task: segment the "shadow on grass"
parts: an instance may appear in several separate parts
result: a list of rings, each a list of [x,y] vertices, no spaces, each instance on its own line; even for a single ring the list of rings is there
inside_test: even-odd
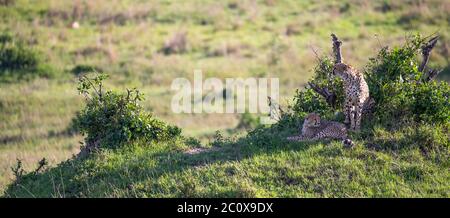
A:
[[[125,147],[114,151],[108,150],[91,156],[85,159],[71,159],[36,175],[31,173],[25,175],[18,184],[8,185],[4,197],[109,197],[113,196],[128,197],[142,197],[166,195],[180,197],[196,197],[201,196],[201,192],[195,192],[195,182],[190,181],[192,170],[218,163],[237,162],[261,155],[275,155],[287,152],[297,152],[304,151],[323,141],[315,142],[288,142],[285,137],[296,134],[296,129],[292,127],[275,126],[268,128],[258,128],[250,132],[244,137],[234,140],[220,137],[212,144],[216,145],[211,149],[192,153],[186,152],[186,148],[198,148],[198,145],[189,146],[186,140],[182,142],[174,141],[152,145],[137,145]],[[358,159],[362,158],[377,159],[378,151],[390,153],[404,151],[414,147],[439,148],[445,142],[446,132],[436,133],[432,126],[425,126],[420,129],[404,130],[398,130],[401,132],[391,132],[385,129],[375,131],[369,128],[360,133],[352,134],[352,138],[368,149],[361,153],[361,149],[352,154]],[[246,186],[244,181],[229,189],[222,189],[208,194],[218,197],[243,197],[254,196],[252,189]],[[315,154],[329,158],[343,156],[344,149],[323,149]],[[288,185],[294,185],[299,181],[294,180],[285,172],[280,169],[280,181]],[[448,160],[448,153],[437,155],[433,151],[434,162],[442,162]],[[232,176],[234,168],[224,170],[227,176]],[[175,184],[165,186],[168,180]],[[203,178],[203,182],[208,181],[210,178]],[[178,176],[181,174],[187,173],[187,176]],[[371,142],[379,147],[372,147]],[[448,152],[447,148],[442,151]]]
[[[282,130],[271,128],[261,128],[255,130],[244,137],[234,141],[227,139],[217,142],[215,147],[206,151],[190,154],[176,148],[175,142],[171,142],[159,149],[145,148],[140,147],[140,152],[135,152],[132,148],[114,151],[116,160],[103,161],[109,155],[99,154],[93,155],[85,159],[79,159],[73,158],[43,172],[36,175],[31,173],[24,175],[19,184],[10,184],[5,191],[5,197],[76,197],[103,196],[105,191],[113,187],[122,190],[128,190],[127,196],[133,196],[132,190],[135,189],[134,185],[149,179],[156,180],[164,175],[169,175],[189,169],[220,162],[239,161],[256,155],[289,151],[300,151],[308,148],[311,143],[287,142],[286,136],[295,134],[295,129]]]

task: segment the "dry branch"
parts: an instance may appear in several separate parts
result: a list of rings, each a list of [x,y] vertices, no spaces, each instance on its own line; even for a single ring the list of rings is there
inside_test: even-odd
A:
[[[432,38],[426,43],[426,44],[422,46],[422,62],[419,67],[419,71],[422,72],[424,71],[429,60],[429,57],[432,50],[435,46],[439,37],[440,36],[436,36]],[[425,74],[425,81],[427,82],[433,80],[442,70],[429,69]]]
[[[326,87],[320,87],[312,82],[308,82],[309,86],[316,92],[320,95],[324,97],[326,101],[332,108],[336,108],[336,102],[337,98],[336,94],[332,92]],[[335,63],[340,63],[342,62],[342,58],[340,46],[342,45],[342,41],[339,40],[335,34],[331,34],[332,40],[333,49],[333,53],[335,57]]]
[[[439,36],[436,36],[432,38],[423,46],[422,47],[422,51],[423,59],[421,65],[419,66],[419,70],[421,73],[425,69],[426,65],[428,62],[431,51],[433,49],[437,42],[437,40]]]
[[[337,97],[336,94],[330,91],[329,90],[327,87],[322,88],[315,84],[311,82],[308,82],[308,84],[311,88],[312,89],[320,95],[324,97],[327,103],[333,108],[337,107],[336,106],[336,101]]]
[[[335,57],[335,63],[342,63],[342,58],[340,46],[342,45],[342,41],[340,41],[334,33],[331,34],[333,46],[333,53]]]
[[[441,70],[430,69],[427,73],[425,77],[425,81],[427,82],[432,80],[441,72],[443,71]]]

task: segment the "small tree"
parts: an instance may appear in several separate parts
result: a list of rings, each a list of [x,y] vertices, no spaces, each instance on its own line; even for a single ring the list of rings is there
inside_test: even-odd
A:
[[[85,75],[79,78],[78,92],[85,97],[86,105],[82,111],[78,113],[73,122],[75,129],[79,130],[83,135],[86,135],[86,145],[82,150],[81,154],[89,153],[93,150],[104,148],[117,148],[133,142],[139,140],[145,143],[170,139],[175,138],[181,134],[181,129],[175,126],[171,126],[157,119],[153,118],[152,114],[145,112],[139,103],[144,99],[143,94],[136,89],[127,89],[126,93],[118,93],[111,91],[104,91],[103,81],[109,77],[105,74],[97,74],[92,78]]]

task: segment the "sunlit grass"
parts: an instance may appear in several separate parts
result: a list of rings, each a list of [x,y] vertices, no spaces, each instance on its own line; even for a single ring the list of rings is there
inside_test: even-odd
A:
[[[335,33],[344,41],[343,54],[346,61],[360,69],[379,47],[401,43],[407,34],[419,32],[428,35],[438,32],[441,36],[438,46],[433,52],[429,65],[446,69],[439,78],[449,79],[448,73],[449,57],[448,52],[450,32],[448,21],[449,5],[446,1],[429,0],[410,5],[404,1],[397,2],[391,1],[386,9],[383,1],[270,1],[212,1],[147,1],[115,0],[79,1],[79,4],[56,0],[41,1],[27,0],[17,0],[15,5],[8,7],[0,6],[0,30],[10,32],[41,53],[45,61],[50,64],[60,73],[62,77],[49,80],[41,79],[0,84],[0,191],[9,183],[13,177],[10,169],[18,158],[23,160],[27,170],[33,169],[41,158],[46,157],[53,166],[77,152],[82,136],[65,133],[75,113],[81,109],[82,102],[76,91],[76,77],[69,72],[76,66],[82,64],[99,67],[111,75],[112,81],[107,85],[116,90],[121,90],[125,87],[136,87],[146,94],[145,108],[154,112],[157,117],[183,128],[183,134],[200,138],[206,144],[218,129],[226,134],[238,124],[239,115],[208,114],[193,115],[172,113],[170,104],[173,94],[170,90],[170,85],[174,78],[181,77],[192,79],[194,70],[202,69],[205,77],[275,77],[280,78],[280,89],[283,106],[290,100],[297,88],[302,88],[312,73],[316,50],[319,55],[330,53],[330,33]],[[260,164],[261,160],[280,160],[285,154],[275,157],[254,157],[241,166],[255,175],[238,175],[216,183],[226,182],[226,188],[208,189],[202,184],[198,195],[234,193],[241,189],[250,196],[309,196],[314,194],[308,193],[288,194],[296,188],[286,187],[286,191],[275,190],[274,180],[263,185],[259,184],[258,173],[250,164]],[[188,48],[185,53],[165,55],[159,51],[174,33],[187,31]],[[206,169],[192,169],[186,171],[197,176],[193,179],[196,184],[204,181],[203,174],[212,175],[214,170],[222,170],[229,166],[216,164]],[[158,179],[157,183],[171,191],[175,186],[175,181],[169,177],[186,178],[185,174],[178,172]],[[377,190],[361,190],[357,187],[350,187],[360,191],[350,192],[354,196],[374,194]],[[410,194],[414,187],[385,193],[392,196]],[[75,29],[70,28],[72,21],[79,22],[81,28]],[[292,35],[285,34],[290,24],[295,30]],[[81,17],[71,17],[76,6]],[[304,155],[292,150],[294,157]],[[162,192],[155,196],[175,195]],[[228,163],[233,168],[240,163]],[[324,192],[322,196],[333,195]],[[123,195],[120,191],[114,195]],[[336,146],[332,148],[340,151]]]

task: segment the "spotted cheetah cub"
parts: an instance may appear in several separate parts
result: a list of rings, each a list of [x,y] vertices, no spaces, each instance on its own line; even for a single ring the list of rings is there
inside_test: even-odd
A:
[[[369,89],[367,84],[362,74],[355,69],[350,66],[343,63],[336,63],[333,70],[333,75],[337,76],[343,79],[344,86],[345,92],[345,100],[344,104],[345,124],[350,124],[350,130],[359,131],[360,129],[363,107],[369,99]]]
[[[302,128],[300,136],[294,136],[286,138],[290,141],[307,141],[323,139],[338,139],[343,140],[344,145],[349,146],[349,147],[353,146],[353,142],[347,137],[347,130],[344,124],[338,122],[321,120],[320,116],[315,113],[309,113],[305,118]]]

